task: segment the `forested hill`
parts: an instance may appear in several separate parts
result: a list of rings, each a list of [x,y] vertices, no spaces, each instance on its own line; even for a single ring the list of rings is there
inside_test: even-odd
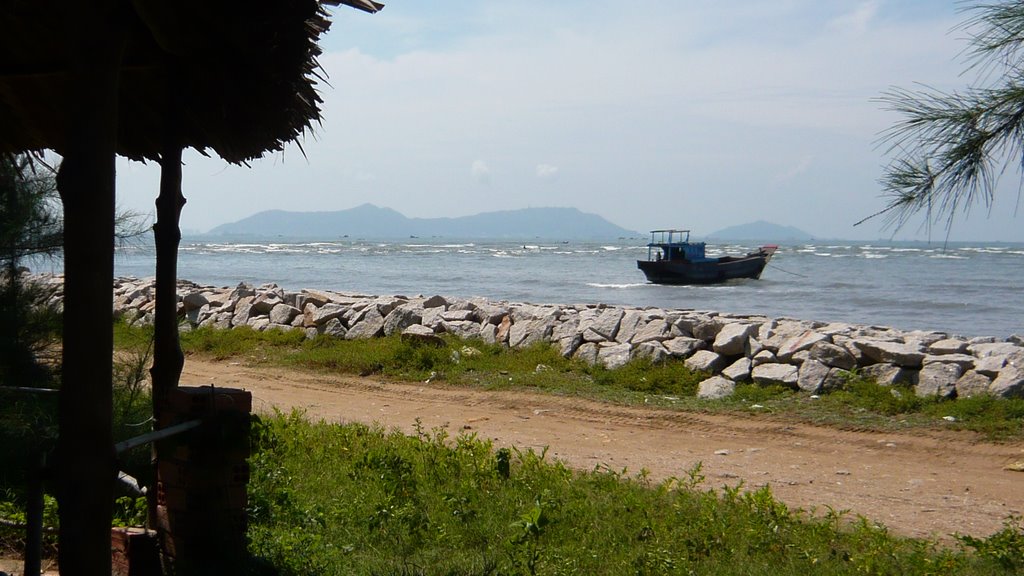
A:
[[[260,212],[236,222],[220,225],[209,231],[210,235],[223,235],[280,236],[302,238],[368,237],[374,238],[441,237],[464,238],[545,238],[568,239],[639,237],[639,233],[618,226],[597,215],[585,213],[575,208],[531,208],[516,210],[490,212],[454,218],[409,218],[392,209],[366,204],[351,209],[328,212],[293,212],[277,210]]]
[[[807,241],[815,239],[812,235],[800,229],[790,226],[784,226],[763,221],[758,221],[750,223],[734,226],[719,230],[706,235],[706,239],[717,240],[768,240],[780,242],[785,241]]]

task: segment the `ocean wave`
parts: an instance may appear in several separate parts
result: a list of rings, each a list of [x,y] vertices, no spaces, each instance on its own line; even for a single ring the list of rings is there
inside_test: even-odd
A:
[[[740,290],[742,286],[752,281],[748,279],[733,279],[721,284],[707,284],[689,285],[688,288],[701,291],[710,291],[733,292]]]
[[[474,243],[439,244],[419,243],[407,243],[402,245],[403,247],[410,248],[440,248],[445,249],[468,248],[476,247]]]
[[[854,282],[840,280],[823,283],[822,288],[829,290],[850,290],[862,288],[862,284]]]
[[[961,251],[983,254],[1004,255],[1024,255],[1024,251],[1012,249],[1008,247],[982,247],[980,248],[965,248]]]
[[[605,288],[620,289],[638,287],[647,285],[644,283],[635,283],[615,284],[593,283],[586,283],[585,285],[596,288]]]
[[[266,247],[266,252],[271,253],[303,254],[310,251],[292,247],[291,245],[272,244]]]
[[[207,243],[203,244],[191,244],[179,247],[180,251],[203,251],[226,252],[252,252],[263,251],[267,246],[260,244],[230,244]]]
[[[346,246],[340,243],[330,242],[312,242],[310,243],[284,243],[272,244],[272,246],[287,246],[302,250],[304,252],[314,252],[326,248],[342,248]]]
[[[230,254],[234,253],[243,254],[262,254],[267,252],[266,247],[262,246],[208,246],[200,248],[195,248],[191,250],[185,250],[186,252],[193,251],[203,254]]]

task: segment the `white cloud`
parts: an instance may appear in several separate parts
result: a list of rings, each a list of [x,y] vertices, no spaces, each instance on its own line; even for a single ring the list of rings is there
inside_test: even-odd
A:
[[[651,0],[642,11],[629,4],[572,0],[559,3],[437,0],[431,3],[394,3],[372,17],[341,9],[322,61],[332,86],[322,86],[324,120],[316,135],[303,141],[306,158],[289,149],[288,162],[260,161],[248,169],[223,169],[223,162],[193,158],[185,173],[187,205],[182,215],[183,226],[203,229],[265,209],[341,209],[368,202],[394,207],[412,217],[457,216],[498,209],[513,209],[553,193],[543,182],[558,179],[557,202],[594,211],[629,229],[700,223],[707,231],[732,225],[727,207],[742,203],[767,212],[758,195],[780,182],[777,206],[787,206],[785,224],[813,223],[824,228],[811,233],[874,237],[876,230],[848,228],[848,222],[882,207],[877,182],[885,158],[873,141],[897,119],[874,99],[888,88],[922,82],[944,90],[962,86],[960,53],[966,44],[949,30],[961,19],[952,2],[857,0],[736,0],[728,3]],[[118,175],[138,184],[140,208],[151,209],[158,177],[143,181],[131,166]],[[662,222],[676,209],[693,222]],[[479,194],[479,184],[487,184],[493,194]],[[119,194],[131,194],[132,186],[119,186]]]
[[[353,170],[347,170],[347,176],[353,181],[362,183],[373,182],[377,179],[375,174],[371,172],[355,169]]]
[[[802,158],[795,164],[777,174],[774,179],[774,184],[779,185],[787,183],[793,180],[802,174],[806,173],[813,161],[813,156],[807,155]]]
[[[859,3],[852,11],[845,13],[829,22],[828,27],[840,33],[849,34],[856,36],[861,36],[867,31],[871,23],[875,18],[879,10],[879,2],[876,0],[871,0]]]
[[[536,167],[536,174],[538,178],[545,179],[554,178],[557,174],[560,169],[556,166],[548,164],[538,164]]]
[[[487,163],[482,160],[475,160],[472,164],[470,169],[473,180],[479,183],[488,183],[490,180],[491,170]]]

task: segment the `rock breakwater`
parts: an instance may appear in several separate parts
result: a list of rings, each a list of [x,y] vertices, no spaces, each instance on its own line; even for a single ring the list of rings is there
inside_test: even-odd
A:
[[[904,385],[923,397],[960,398],[986,394],[1001,397],[1024,397],[1024,338],[1016,334],[1002,341],[991,337],[967,337],[939,332],[903,331],[883,326],[846,324],[696,310],[620,307],[601,304],[535,304],[437,296],[376,296],[307,289],[291,293],[274,284],[217,288],[181,280],[177,285],[178,311],[183,330],[206,326],[223,329],[246,326],[255,330],[301,330],[310,338],[323,334],[346,339],[381,337],[398,333],[415,338],[434,338],[443,333],[519,348],[543,341],[557,347],[562,355],[615,369],[640,356],[658,362],[676,358],[692,369],[710,374],[699,386],[698,395],[714,399],[731,395],[737,383],[778,384],[814,394],[841,387],[848,372],[856,371],[884,385]],[[114,313],[130,324],[153,323],[154,279],[117,278],[113,287]],[[61,300],[61,276],[36,277],[36,282],[50,286],[52,301]]]

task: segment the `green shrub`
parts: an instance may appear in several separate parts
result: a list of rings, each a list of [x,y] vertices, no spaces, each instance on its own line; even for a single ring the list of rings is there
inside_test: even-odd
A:
[[[695,396],[700,381],[708,376],[690,370],[680,361],[668,361],[656,363],[647,358],[638,358],[615,370],[609,370],[599,366],[588,367],[583,370],[591,375],[598,386],[615,387],[643,393],[680,396]]]
[[[987,538],[982,539],[963,535],[958,535],[958,540],[965,546],[975,550],[982,557],[994,560],[1001,567],[1009,571],[1015,571],[1024,569],[1024,529],[1019,516],[1013,516],[1006,521],[1003,529]]]
[[[850,403],[851,405],[889,416],[910,413],[919,411],[927,404],[935,401],[918,397],[911,388],[904,386],[882,386],[872,381],[854,377],[850,380],[842,390],[835,393]]]
[[[25,549],[26,537],[24,526],[27,520],[23,495],[8,490],[0,493],[0,519],[4,520],[0,525],[0,556],[10,555],[15,556],[21,555]],[[43,525],[52,529],[44,531],[42,543],[43,553],[48,556],[54,556],[56,552],[56,533],[52,528],[58,526],[57,502],[55,498],[47,493],[43,495]]]
[[[451,438],[443,428],[409,436],[361,425],[313,424],[295,413],[264,418],[254,428],[253,474],[250,489],[250,548],[286,574],[813,574],[1013,574],[1023,538],[1017,526],[986,539],[967,539],[965,549],[942,548],[931,542],[897,537],[863,518],[851,524],[842,512],[830,511],[824,518],[813,518],[778,501],[767,487],[748,492],[740,486],[707,489],[699,465],[679,477],[652,486],[645,476],[605,468],[578,473],[548,459],[544,451],[510,449],[494,452],[490,443],[467,434]]]
[[[0,518],[17,525],[23,524],[26,498],[27,467],[45,453],[50,460],[56,446],[58,394],[38,394],[14,393],[0,397],[0,444],[6,447],[0,451]],[[119,349],[114,361],[113,402],[113,434],[116,442],[151,431],[151,396],[148,389],[148,369],[151,359],[151,329],[130,329],[121,324],[115,328]],[[119,469],[135,477],[144,485],[153,485],[149,452],[145,446],[119,455]],[[121,495],[113,504],[115,525],[139,525],[145,522],[145,499]],[[20,553],[23,549],[24,528],[0,527],[0,549]],[[57,528],[56,500],[49,493],[44,498],[45,508],[44,525],[51,529]],[[55,533],[49,530],[45,535],[46,554],[54,554]]]
[[[248,327],[241,327],[228,330],[220,330],[210,327],[203,327],[181,333],[180,337],[182,348],[211,355],[215,358],[222,359],[237,356],[245,356],[257,361],[265,360],[265,353],[276,348],[289,348],[298,346],[305,341],[304,332],[296,330],[289,331],[277,330],[256,331]]]
[[[742,384],[737,384],[733,395],[726,401],[732,404],[739,404],[745,407],[754,404],[777,404],[778,401],[782,401],[794,397],[797,393],[792,389],[778,384],[764,385],[746,383]]]
[[[1019,438],[1024,428],[1024,399],[1016,398],[1000,398],[985,395],[966,398],[960,398],[954,401],[933,403],[925,407],[925,413],[936,419],[954,418],[951,427],[978,431],[993,439]]]

